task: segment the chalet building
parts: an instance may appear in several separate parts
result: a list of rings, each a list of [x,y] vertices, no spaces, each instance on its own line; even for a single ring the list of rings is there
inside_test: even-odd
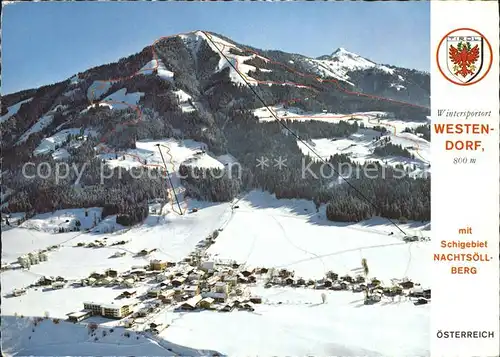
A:
[[[178,277],[172,280],[172,284],[174,287],[178,287],[185,283],[186,279],[187,278],[182,277]]]
[[[247,270],[243,270],[239,273],[245,277],[248,277],[254,273],[254,269],[245,269]]]
[[[202,299],[201,295],[195,295],[180,305],[180,308],[184,310],[195,310],[198,304]]]
[[[407,281],[403,281],[399,283],[399,286],[401,286],[401,288],[406,289],[410,289],[414,287],[414,283],[412,281],[406,280]]]
[[[431,299],[431,289],[424,289],[423,292],[423,297],[426,299]]]
[[[238,281],[238,280],[237,276],[228,276],[223,280],[231,287],[235,287],[237,285]]]
[[[359,284],[364,283],[365,283],[365,278],[362,276],[360,275],[355,278],[355,283]]]
[[[167,275],[164,273],[160,273],[154,276],[156,277],[154,278],[156,282],[162,282],[166,280],[167,279]]]
[[[16,297],[26,294],[26,290],[24,289],[15,289],[12,293],[12,295]]]
[[[57,281],[53,283],[51,287],[53,288],[51,289],[61,289],[65,287],[65,283],[63,282]]]
[[[200,290],[198,285],[189,285],[191,286],[186,286],[184,289],[184,293],[189,296],[192,297],[200,294]]]
[[[330,279],[325,279],[323,283],[323,286],[327,288],[328,288],[332,287],[333,283],[334,282]]]
[[[354,280],[351,276],[347,275],[344,276],[340,279],[342,280],[349,283],[353,283],[354,281]]]
[[[213,272],[215,269],[215,263],[212,261],[205,261],[200,265],[200,269],[207,272]]]
[[[198,270],[196,270],[192,272],[188,275],[188,278],[191,280],[199,280],[203,278],[206,273],[204,271]]]
[[[134,287],[135,283],[135,280],[131,278],[127,278],[129,279],[125,279],[120,286],[127,288],[131,288]]]
[[[166,304],[172,302],[175,294],[175,292],[172,288],[171,290],[168,290],[161,293],[158,297],[162,303]]]
[[[295,279],[291,277],[288,277],[283,280],[283,281],[285,285],[289,285],[290,286],[295,284]]]
[[[150,297],[155,298],[160,297],[158,296],[162,293],[161,289],[154,288],[152,289],[147,292],[147,296]]]
[[[207,279],[207,286],[211,287],[214,286],[215,286],[215,284],[221,280],[221,277],[219,276],[213,276]]]
[[[93,278],[97,280],[97,279],[101,279],[105,277],[105,274],[97,273],[98,272],[94,272],[89,275],[89,278]]]
[[[298,286],[302,286],[306,285],[306,283],[305,279],[301,278],[298,278],[296,281],[296,285]]]
[[[254,303],[255,304],[261,304],[262,302],[262,298],[258,296],[253,296],[249,298],[250,302]]]
[[[118,275],[118,271],[113,269],[107,269],[105,272],[105,274],[107,277],[116,278]]]
[[[226,305],[222,307],[219,311],[224,312],[230,312],[234,310],[235,306],[232,304],[226,304]]]
[[[165,261],[155,260],[151,260],[150,263],[150,269],[156,271],[161,271],[165,270],[167,266],[167,262]]]
[[[87,279],[86,279],[88,283],[88,285],[92,286],[96,284],[97,280],[96,278],[91,277]]]
[[[209,297],[206,297],[201,300],[200,299],[199,306],[202,308],[206,309],[210,309],[215,301],[213,298]]]
[[[223,294],[228,295],[230,290],[229,287],[229,285],[225,282],[219,282],[215,284],[214,288],[214,292]]]

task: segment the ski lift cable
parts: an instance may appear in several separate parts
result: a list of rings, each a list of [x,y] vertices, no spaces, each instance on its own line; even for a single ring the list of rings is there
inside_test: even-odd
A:
[[[262,98],[235,66],[208,35],[204,32],[203,32],[207,38],[218,51],[220,54],[235,71],[244,82],[248,88],[252,91],[255,96],[270,113],[274,117],[276,121],[288,131],[317,157],[325,164],[329,163],[302,139],[296,135],[294,131],[289,128],[269,107]],[[370,200],[358,189],[342,176],[340,174],[336,169],[332,167],[332,169],[338,176],[342,178],[348,186],[354,190],[357,194],[374,208],[378,211],[379,207]],[[395,222],[391,219],[386,217],[386,219],[400,231],[405,235],[406,235],[405,231]],[[258,82],[257,85],[260,89],[260,85]]]
[[[167,166],[165,162],[163,154],[160,148],[160,144],[156,144],[160,153],[165,169],[167,177],[171,187],[177,204],[179,209],[179,214],[182,215],[182,210],[176,193],[172,182],[168,171]]]

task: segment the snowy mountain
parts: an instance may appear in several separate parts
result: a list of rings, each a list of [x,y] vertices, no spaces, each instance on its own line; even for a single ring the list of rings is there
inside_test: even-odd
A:
[[[166,166],[153,143],[158,140],[168,142],[173,153],[171,171],[196,169],[196,164],[212,170],[227,167],[216,158],[229,154],[248,171],[244,180],[226,180],[221,187],[189,177],[177,180],[198,198],[225,201],[243,189],[268,187],[271,191],[287,197],[317,197],[324,182],[302,182],[299,166],[287,167],[286,179],[296,183],[286,190],[281,187],[282,173],[265,176],[255,168],[255,160],[261,156],[275,156],[278,152],[299,163],[304,153],[314,161],[314,153],[282,132],[297,131],[314,146],[314,140],[343,138],[361,148],[356,153],[334,145],[326,151],[324,158],[339,161],[355,159],[357,165],[369,161],[412,167],[414,173],[428,172],[428,108],[420,104],[422,95],[428,92],[428,78],[419,85],[416,80],[426,75],[419,72],[380,65],[343,49],[317,59],[276,51],[263,51],[239,44],[221,35],[202,31],[195,31],[186,34],[162,37],[152,45],[133,55],[77,74],[65,81],[8,95],[2,98],[2,145],[5,187],[17,193],[9,195],[10,209],[43,211],[67,207],[67,199],[47,201],[36,199],[38,182],[22,178],[22,165],[26,162],[47,160],[82,163],[88,160],[97,167],[103,159],[109,168]],[[95,176],[84,176],[83,188],[96,191],[92,205],[103,205],[96,200],[100,195]],[[152,195],[162,183],[159,179],[153,184],[144,184],[145,192],[136,201]],[[288,120],[287,129],[278,130],[267,118]],[[57,185],[69,189],[68,182],[76,180],[73,173]],[[375,133],[357,133],[361,126],[374,129]],[[115,188],[124,194],[135,190],[130,186]],[[117,198],[111,211],[124,211],[119,206]],[[175,147],[189,147],[182,155]],[[302,119],[310,120],[306,126],[301,123]],[[41,185],[51,192],[56,188]]]
[[[2,354],[67,356],[77,350],[80,355],[237,356],[260,355],[428,356],[430,291],[428,225],[430,217],[430,130],[428,122],[428,74],[377,64],[340,48],[328,57],[312,58],[280,51],[264,51],[237,43],[216,33],[197,31],[162,38],[134,55],[72,75],[66,81],[3,96],[1,117],[2,181]],[[370,275],[360,273],[362,258],[370,263]]]

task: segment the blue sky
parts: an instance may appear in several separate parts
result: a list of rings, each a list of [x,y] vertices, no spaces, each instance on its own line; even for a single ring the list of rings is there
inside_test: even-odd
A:
[[[2,19],[2,95],[67,79],[76,73],[97,65],[108,63],[140,51],[159,37],[198,29],[217,32],[231,38],[237,42],[263,49],[276,49],[315,57],[331,53],[339,46],[380,63],[386,63],[429,71],[430,50],[429,42],[430,2],[348,2],[123,2],[53,2],[19,3],[3,7]]]

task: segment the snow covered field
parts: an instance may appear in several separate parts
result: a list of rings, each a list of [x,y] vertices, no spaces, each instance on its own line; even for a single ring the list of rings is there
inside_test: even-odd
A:
[[[60,248],[48,253],[48,260],[32,266],[30,270],[9,270],[1,273],[2,290],[6,293],[34,282],[42,276],[64,275],[70,282],[111,267],[121,272],[156,259],[179,261],[188,255],[198,243],[216,229],[222,229],[215,243],[207,251],[216,259],[232,259],[253,266],[284,268],[295,271],[296,277],[323,278],[326,271],[332,270],[339,274],[352,274],[352,269],[359,268],[362,257],[367,259],[372,276],[389,285],[391,279],[407,277],[428,287],[430,273],[428,269],[429,242],[404,243],[396,228],[384,219],[375,219],[359,224],[337,224],[326,220],[323,207],[318,214],[312,202],[301,200],[278,200],[268,193],[252,191],[232,206],[228,203],[212,204],[190,200],[188,206],[200,208],[197,213],[180,216],[171,211],[163,216],[150,215],[143,224],[112,233],[80,232],[54,234],[23,228],[12,228],[2,233],[2,261],[13,262],[19,255],[55,244],[61,244]],[[195,349],[186,355],[200,354],[196,349],[208,349],[232,356],[312,355],[375,356],[428,356],[429,305],[415,306],[410,301],[386,300],[371,306],[363,305],[362,293],[294,288],[263,288],[262,282],[250,287],[251,293],[262,297],[262,304],[256,304],[254,312],[236,311],[225,313],[209,311],[179,313],[169,309],[157,318],[169,321],[170,326],[153,339],[142,335],[139,340],[125,338],[118,333],[94,341],[81,324],[43,322],[44,329],[35,328],[14,315],[43,316],[46,312],[52,317],[65,318],[67,313],[80,310],[85,300],[109,301],[120,293],[120,289],[103,287],[70,287],[53,290],[31,289],[24,295],[2,299],[2,332],[4,347],[22,355],[66,355],[70,347],[79,348],[84,355],[101,355],[168,354],[164,347],[176,344]],[[75,247],[78,242],[86,243],[107,237],[107,242],[126,241],[124,245],[93,248]],[[400,227],[409,235],[428,236],[427,224],[408,223]],[[50,226],[51,215],[39,215],[33,220],[37,227]],[[133,257],[137,251],[157,248],[149,257]],[[101,319],[102,329],[114,327],[117,321]],[[134,290],[145,292],[148,284],[138,283]],[[118,251],[126,252],[123,257],[109,258]],[[327,303],[321,304],[321,292],[327,293]],[[62,217],[57,210],[54,217]]]
[[[327,291],[327,303],[321,304],[321,291],[308,289],[278,288],[265,289],[257,287],[254,292],[263,297],[263,304],[255,304],[255,312],[236,311],[225,313],[206,311],[172,316],[174,323],[160,335],[171,342],[188,345],[194,348],[200,347],[218,350],[229,356],[392,356],[429,356],[429,305],[415,306],[409,302],[390,302],[372,306],[363,306],[363,293],[337,292]]]
[[[243,200],[239,202],[231,221],[208,252],[222,259],[234,259],[252,266],[260,266],[291,269],[295,271],[296,275],[307,279],[324,277],[327,271],[332,270],[340,274],[352,274],[352,270],[360,267],[362,258],[366,258],[370,265],[371,274],[390,285],[390,279],[408,276],[423,284],[429,284],[428,264],[424,264],[430,252],[428,243],[422,242],[408,244],[403,242],[401,232],[386,220],[381,218],[371,220],[358,224],[343,224],[326,221],[323,207],[318,215],[312,202],[300,200],[276,200],[266,193],[254,191]],[[409,235],[419,235],[428,236],[428,232],[422,233],[423,224],[399,225]],[[388,236],[392,231],[394,235]]]
[[[421,122],[408,122],[395,119],[377,118],[377,115],[386,115],[386,112],[369,112],[348,114],[328,113],[307,113],[298,108],[293,107],[285,108],[281,104],[271,108],[274,114],[273,116],[266,107],[254,110],[254,114],[262,121],[274,121],[277,117],[282,120],[307,121],[311,120],[335,123],[342,121],[355,121],[362,127],[355,133],[346,138],[334,140],[326,138],[309,140],[308,145],[324,159],[336,154],[348,154],[352,160],[361,164],[367,161],[376,161],[393,166],[399,164],[411,167],[416,164],[416,170],[412,170],[412,174],[417,175],[430,172],[430,142],[413,133],[403,132],[404,128],[414,128],[427,123]],[[376,126],[386,127],[387,131],[384,137],[389,138],[392,144],[399,145],[414,155],[415,159],[391,156],[382,158],[374,155],[372,150],[381,144],[373,140],[382,134],[372,128]],[[297,143],[303,154],[311,156],[314,160],[315,156],[307,146],[299,140]]]

